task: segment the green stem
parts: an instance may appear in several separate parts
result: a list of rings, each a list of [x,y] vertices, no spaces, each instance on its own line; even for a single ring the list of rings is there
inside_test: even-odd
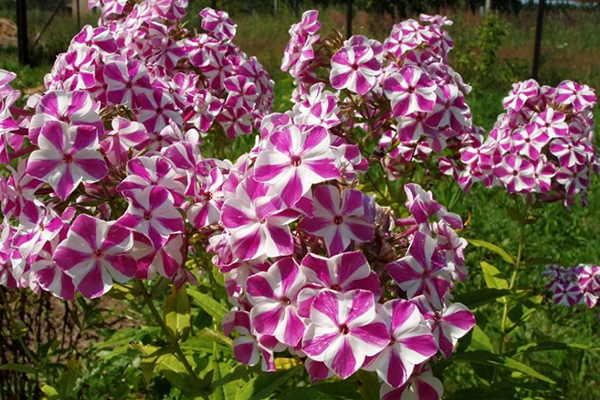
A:
[[[202,383],[200,382],[180,347],[178,341],[168,328],[165,322],[153,302],[144,284],[141,280],[136,280],[136,284],[142,295],[145,302],[149,307],[156,323],[158,324],[166,336],[168,341],[173,347],[177,356],[194,382],[195,385],[202,386]]]
[[[520,222],[519,227],[519,240],[518,251],[508,289],[511,292],[514,288],[516,283],[517,277],[522,261],[523,253],[525,245],[525,232],[526,222],[529,217],[530,209],[525,205],[523,214],[523,218]],[[505,296],[505,300],[501,324],[500,340],[498,350],[498,354],[502,356],[504,352],[504,348],[507,335],[508,316],[509,306],[509,298]],[[493,383],[496,380],[498,369],[496,368],[494,372]]]

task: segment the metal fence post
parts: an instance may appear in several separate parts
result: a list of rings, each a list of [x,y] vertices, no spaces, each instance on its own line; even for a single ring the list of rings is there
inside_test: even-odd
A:
[[[532,74],[532,78],[537,80],[538,78],[540,57],[541,48],[542,32],[544,15],[545,5],[546,0],[538,0],[538,9],[537,22],[535,36],[534,54],[533,59]]]
[[[17,34],[18,44],[18,48],[19,64],[22,66],[30,64],[28,48],[27,25],[26,4],[26,0],[17,0],[16,4],[17,18],[18,33]]]
[[[352,35],[352,29],[353,9],[353,0],[347,0],[347,31],[346,31],[348,40]]]

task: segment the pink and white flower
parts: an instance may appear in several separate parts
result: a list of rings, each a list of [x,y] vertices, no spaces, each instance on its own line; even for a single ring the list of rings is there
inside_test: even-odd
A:
[[[473,314],[466,306],[460,303],[451,303],[445,304],[441,310],[436,310],[432,308],[424,296],[419,296],[412,301],[418,306],[434,335],[436,344],[445,359],[450,357],[459,339],[463,337],[474,327],[476,322]]]
[[[59,244],[53,256],[53,260],[68,275],[73,278],[73,282],[78,291],[88,298],[100,297],[111,289],[114,281],[121,283],[125,283],[135,275],[137,268],[136,261],[130,254],[133,244],[133,237],[131,232],[126,228],[120,225],[116,221],[108,222],[81,213],[75,220],[69,231],[65,240]]]
[[[341,292],[346,292],[358,289],[363,289],[373,293],[377,302],[382,292],[377,273],[371,269],[367,260],[361,251],[343,253],[329,258],[310,253],[303,258],[301,264],[301,269],[306,279],[307,286],[298,296],[298,312],[301,317],[309,318],[311,306],[315,296],[323,289],[328,289]]]
[[[422,294],[426,296],[427,300],[431,302],[435,308],[441,309],[443,305],[443,299],[448,292],[451,286],[451,277],[449,271],[445,269],[446,263],[445,259],[438,250],[435,239],[422,232],[417,231],[414,235],[406,256],[392,263],[386,265],[386,270],[394,280],[406,294],[409,299]]]
[[[520,111],[528,100],[534,98],[538,93],[540,88],[538,83],[535,80],[531,79],[526,81],[520,82],[513,84],[513,88],[507,97],[504,98],[503,102],[503,106],[508,109],[516,111]]]
[[[346,88],[353,92],[363,95],[370,91],[376,85],[377,77],[381,72],[381,65],[375,56],[371,47],[362,45],[343,47],[334,54],[331,61],[330,83],[336,89],[342,89]]]
[[[74,300],[75,288],[73,283],[73,279],[62,270],[53,259],[53,255],[57,247],[63,238],[56,235],[51,241],[45,243],[37,255],[31,266],[32,279],[44,290],[50,292],[57,297],[66,300]]]
[[[418,309],[415,305],[405,300],[398,299],[389,301],[382,305],[378,305],[378,314],[382,317],[388,328],[392,339],[389,345],[367,363],[365,370],[376,371],[379,377],[390,386],[399,387],[405,384],[411,375],[416,365],[423,363],[437,352],[437,348],[434,337]]]
[[[560,83],[557,87],[555,100],[560,103],[572,105],[575,111],[578,112],[596,103],[597,99],[593,89],[586,85],[584,85],[571,81],[567,80]]]
[[[55,121],[47,121],[44,126],[38,139],[39,150],[34,151],[30,156],[27,166],[27,173],[33,177],[48,183],[62,200],[66,199],[77,187],[81,182],[92,183],[99,181],[107,175],[108,171],[105,161],[98,151],[99,146],[97,130],[93,127],[84,125],[70,127],[66,123]]]
[[[325,289],[315,297],[310,313],[310,322],[304,334],[302,347],[302,351],[314,360],[323,362],[340,378],[345,379],[357,371],[363,365],[365,358],[374,356],[383,350],[390,342],[390,336],[387,328],[381,317],[377,314],[373,294],[363,290],[357,290],[341,293]]]
[[[423,70],[416,66],[408,65],[403,67],[400,71],[391,75],[385,79],[383,86],[385,94],[391,101],[392,112],[395,117],[402,117],[417,112],[430,112],[434,110],[436,99],[435,93],[437,86],[428,76]]]
[[[246,286],[247,298],[253,306],[251,313],[251,319],[253,327],[258,334],[274,336],[279,342],[292,347],[297,346],[305,332],[305,325],[302,319],[298,316],[297,307],[297,300],[298,294],[305,284],[306,280],[295,260],[291,258],[284,258],[275,263],[265,272],[260,272],[249,277]]]
[[[84,91],[74,91],[68,92],[56,90],[47,92],[37,103],[36,112],[32,118],[29,127],[29,138],[32,143],[37,144],[37,139],[44,124],[48,121],[60,121],[72,125],[89,125],[96,127],[99,138],[103,132],[103,125],[99,117],[97,106],[93,101],[88,93]]]
[[[142,123],[146,127],[149,132],[159,132],[171,122],[180,125],[182,121],[180,111],[175,104],[174,100],[167,90],[155,87],[151,93],[143,93],[135,98],[135,103],[139,106],[139,110],[137,111],[138,121]]]
[[[183,265],[183,246],[184,240],[182,234],[175,234],[171,235],[164,245],[157,249],[147,237],[142,234],[134,232],[134,244],[131,251],[137,262],[137,271],[135,277],[139,279],[153,279],[158,274],[166,278],[173,278]]]
[[[344,190],[341,194],[338,188],[332,185],[323,185],[316,188],[314,192],[314,216],[305,218],[299,223],[299,228],[313,235],[323,237],[330,255],[336,255],[347,249],[351,242],[361,243],[370,241],[374,233],[374,211],[370,197],[357,190],[351,189]]]
[[[220,40],[232,40],[236,33],[236,29],[237,25],[233,23],[228,14],[223,11],[217,11],[209,7],[205,7],[200,13],[202,19],[201,24],[202,28],[212,33],[214,37]]]
[[[381,400],[441,400],[443,393],[443,384],[438,378],[434,377],[430,367],[425,363],[416,367],[414,372],[407,384],[398,388],[383,384],[380,390],[380,396]]]
[[[161,186],[168,190],[173,197],[174,205],[178,206],[183,203],[186,188],[184,184],[185,180],[164,157],[156,155],[154,156],[146,156],[138,157],[128,162],[127,167],[127,177],[117,186],[117,190],[122,193],[133,190],[142,190],[151,186]]]
[[[164,245],[171,234],[182,233],[184,229],[184,222],[181,215],[174,206],[174,201],[172,196],[168,190],[161,186],[149,186],[142,189],[135,189],[127,191],[123,194],[129,199],[129,205],[125,213],[118,221],[122,226],[129,228],[146,236],[152,243],[155,249],[158,249]]]
[[[266,142],[265,148],[260,151],[256,161],[254,175],[257,181],[271,184],[287,206],[291,207],[308,191],[312,184],[319,183],[331,179],[336,179],[341,176],[335,164],[334,155],[330,148],[330,137],[328,131],[321,127],[301,128],[291,125],[279,131],[273,133]]]
[[[132,106],[135,99],[143,94],[151,95],[152,91],[152,86],[150,80],[150,76],[144,64],[136,60],[128,60],[127,62],[121,61],[115,61],[107,64],[103,69],[104,79],[107,85],[107,99],[110,104],[124,104]]]
[[[282,212],[274,191],[266,185],[249,177],[239,184],[235,192],[235,197],[225,200],[221,210],[221,223],[231,234],[231,245],[235,254],[242,261],[248,260],[262,256],[275,257],[289,255],[293,252],[292,236],[288,225],[297,218],[297,214],[291,215]]]
[[[535,187],[534,166],[530,161],[523,157],[514,154],[510,154],[503,158],[502,162],[494,171],[495,175],[503,182],[509,192],[512,193],[529,192]]]

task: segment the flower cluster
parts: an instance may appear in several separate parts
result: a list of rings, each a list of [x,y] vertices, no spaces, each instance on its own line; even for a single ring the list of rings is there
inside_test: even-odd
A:
[[[90,4],[102,8],[100,27],[85,26],[73,39],[66,53],[59,55],[51,73],[45,77],[46,92],[29,97],[23,109],[15,105],[20,93],[9,86],[15,74],[0,70],[0,163],[6,164],[11,176],[0,178],[1,212],[5,219],[0,226],[0,283],[12,287],[30,287],[36,291],[46,290],[63,299],[73,299],[76,290],[89,299],[98,297],[110,290],[114,282],[124,283],[133,277],[152,278],[158,274],[181,283],[195,278],[182,267],[186,258],[188,237],[180,210],[187,214],[190,223],[199,228],[219,220],[220,199],[210,193],[220,187],[222,178],[214,160],[204,160],[199,153],[203,136],[223,131],[229,138],[250,133],[270,110],[273,97],[273,83],[256,58],[247,56],[232,43],[236,27],[225,13],[208,8],[201,11],[203,33],[190,32],[182,22],[187,1],[145,1],[136,3],[106,0]]]
[[[321,125],[297,124],[286,114],[273,114],[264,118],[261,128],[263,139],[231,169],[222,171],[224,178],[220,191],[224,196],[217,231],[209,238],[213,261],[225,275],[226,287],[233,310],[222,320],[225,333],[235,332],[234,353],[239,362],[254,365],[261,362],[264,370],[275,370],[274,354],[287,351],[304,358],[307,371],[314,381],[335,375],[345,380],[360,369],[376,372],[383,383],[382,397],[389,392],[414,391],[421,379],[429,379],[441,396],[441,382],[428,375],[426,362],[439,354],[449,358],[458,340],[475,324],[473,314],[462,304],[450,302],[450,293],[456,282],[466,279],[464,252],[467,243],[455,232],[463,227],[461,217],[450,212],[417,184],[405,185],[407,217],[394,219],[392,210],[378,206],[373,197],[358,190],[356,183],[347,183],[343,176],[345,152],[338,150],[343,140]]]
[[[600,295],[600,267],[596,265],[581,264],[575,267],[568,268],[557,265],[549,265],[543,273],[543,276],[549,279],[545,287],[552,292],[552,297],[555,303],[571,307],[579,304],[583,304],[590,308],[597,306]]]
[[[406,203],[393,209],[378,205],[376,197],[362,191],[361,176],[369,169],[360,144],[353,141],[352,129],[362,127],[379,140],[391,129],[389,148],[407,145],[418,151],[444,148],[446,142],[433,140],[434,131],[407,128],[409,119],[430,123],[457,138],[471,127],[458,76],[444,63],[451,41],[439,28],[448,22],[441,18],[422,17],[430,23],[426,28],[412,20],[397,26],[385,45],[357,36],[339,45],[331,55],[330,80],[317,80],[309,48],[318,42],[316,12],[308,12],[294,28],[284,67],[295,72],[299,83],[292,112],[269,114],[273,84],[256,59],[247,57],[231,43],[236,27],[225,13],[207,9],[201,11],[203,34],[192,34],[181,23],[187,1],[142,1],[100,0],[93,4],[102,8],[100,28],[84,27],[46,78],[47,92],[29,98],[23,110],[14,106],[18,95],[9,85],[15,74],[0,72],[0,136],[4,160],[12,175],[0,179],[2,221],[0,239],[0,285],[48,291],[64,299],[101,297],[117,283],[162,276],[178,285],[197,282],[197,275],[186,268],[186,261],[209,254],[223,275],[231,310],[222,321],[225,334],[235,334],[233,353],[240,362],[275,370],[275,353],[287,352],[304,360],[307,371],[315,381],[335,375],[345,380],[360,369],[376,372],[382,382],[381,397],[388,399],[424,393],[441,397],[442,383],[431,375],[429,363],[450,356],[459,339],[475,325],[474,317],[465,305],[451,302],[454,285],[466,279],[462,220],[433,199],[432,193],[413,183],[404,185]],[[231,138],[256,130],[261,134],[253,148],[234,162],[202,156],[203,136],[220,128]],[[330,37],[328,51],[337,43]]]
[[[445,172],[455,178],[466,191],[476,182],[482,182],[486,187],[501,186],[511,193],[530,194],[543,201],[563,200],[567,204],[572,204],[577,194],[586,192],[592,172],[600,172],[600,158],[593,145],[594,131],[593,108],[596,103],[596,96],[592,88],[570,81],[563,81],[557,87],[541,86],[533,79],[515,84],[503,103],[506,112],[500,115],[494,127],[485,141],[481,135],[471,135],[466,141],[459,160],[444,159]]]
[[[421,20],[425,25],[411,19],[395,25],[389,37],[382,43],[358,34],[343,42],[339,33],[322,37],[317,33],[321,27],[317,11],[307,11],[301,20],[290,29],[290,38],[281,67],[295,78],[296,90],[292,99],[296,104],[290,116],[297,123],[320,123],[340,137],[352,138],[354,128],[362,128],[375,143],[378,157],[384,157],[385,170],[392,180],[403,175],[405,166],[412,162],[424,162],[434,155],[448,148],[455,152],[466,139],[479,131],[473,126],[470,110],[464,99],[471,88],[464,83],[460,75],[447,64],[447,55],[454,45],[444,27],[453,23],[444,17],[421,15]],[[328,86],[332,87],[336,92],[324,90]]]

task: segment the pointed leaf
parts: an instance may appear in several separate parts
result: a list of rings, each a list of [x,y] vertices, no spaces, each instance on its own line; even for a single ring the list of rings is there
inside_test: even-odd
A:
[[[165,322],[167,327],[175,337],[185,341],[189,335],[191,329],[190,314],[190,305],[185,287],[178,289],[174,286],[165,301],[163,311]]]
[[[495,289],[483,288],[485,289],[480,289],[461,294],[455,297],[455,302],[461,303],[465,305],[471,309],[487,304],[494,301],[499,298],[511,294],[511,291],[504,289]]]
[[[494,252],[502,257],[503,260],[513,265],[516,263],[516,259],[503,249],[500,247],[491,243],[482,240],[474,239],[466,239],[469,243],[477,247],[482,247]]]
[[[457,353],[453,354],[451,359],[455,361],[465,361],[473,363],[489,365],[523,373],[530,376],[555,385],[556,382],[536,371],[532,368],[511,358],[499,355],[486,351],[468,351],[470,352]]]
[[[220,326],[223,316],[229,311],[228,307],[220,303],[216,300],[210,296],[201,292],[196,289],[190,290],[189,294],[197,305],[199,306],[214,319],[217,325]]]

